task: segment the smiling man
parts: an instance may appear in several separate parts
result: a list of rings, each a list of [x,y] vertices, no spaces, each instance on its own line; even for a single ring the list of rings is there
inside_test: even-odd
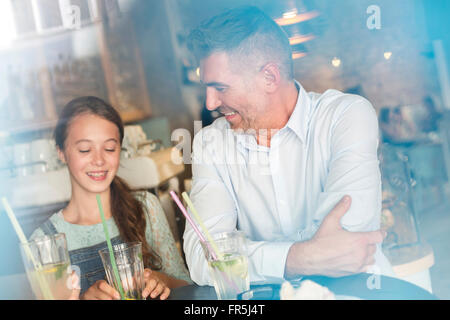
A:
[[[206,105],[209,110],[217,110],[224,115],[195,136],[193,150],[193,181],[191,198],[207,228],[214,234],[238,229],[243,231],[248,239],[250,281],[280,281],[315,274],[337,277],[371,270],[385,274],[393,274],[389,263],[380,250],[384,234],[379,230],[381,209],[381,181],[377,158],[378,130],[376,114],[370,102],[360,96],[345,94],[335,90],[328,90],[322,94],[308,92],[294,79],[292,53],[287,36],[277,24],[260,10],[254,7],[242,7],[225,12],[208,20],[190,34],[189,45],[200,64],[201,81],[206,87]],[[184,234],[184,248],[192,279],[199,284],[212,284],[198,238],[188,224]]]

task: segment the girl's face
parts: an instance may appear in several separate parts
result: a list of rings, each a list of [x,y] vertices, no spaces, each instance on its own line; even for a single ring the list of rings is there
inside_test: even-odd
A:
[[[70,173],[72,185],[72,193],[76,189],[80,189],[92,193],[101,193],[108,190],[115,176],[119,166],[121,149],[120,142],[119,131],[116,125],[112,122],[93,114],[82,114],[75,117],[69,126],[64,150],[58,150],[59,158],[67,164]]]

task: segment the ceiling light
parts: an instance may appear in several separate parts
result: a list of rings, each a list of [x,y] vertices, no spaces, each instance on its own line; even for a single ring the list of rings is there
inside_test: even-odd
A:
[[[287,12],[283,13],[283,18],[286,19],[291,19],[296,17],[298,13],[297,9],[293,9]]]
[[[295,59],[299,59],[307,55],[307,53],[305,52],[293,52],[292,57],[295,61]]]
[[[290,45],[294,45],[306,42],[315,38],[315,36],[313,35],[296,35],[298,36],[294,36],[290,38],[289,39]]]
[[[293,15],[290,13],[287,18],[285,18],[286,12],[285,15],[284,13],[282,18],[275,19],[276,23],[281,26],[291,25],[294,24],[312,19],[318,16],[320,12],[314,11],[310,11],[312,12],[307,12]]]
[[[332,65],[337,68],[338,67],[341,65],[341,60],[336,57],[334,57],[332,61]]]

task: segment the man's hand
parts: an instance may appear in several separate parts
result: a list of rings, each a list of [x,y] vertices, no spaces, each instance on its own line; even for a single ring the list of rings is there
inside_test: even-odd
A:
[[[382,231],[365,232],[350,232],[343,229],[340,223],[341,219],[351,206],[351,197],[345,196],[341,200],[324,219],[319,229],[311,240],[297,243],[291,246],[286,263],[285,274],[287,278],[295,277],[299,275],[312,275],[316,274],[332,277],[338,277],[367,271],[368,267],[375,263],[374,254],[376,250],[376,244],[383,242],[384,234]]]

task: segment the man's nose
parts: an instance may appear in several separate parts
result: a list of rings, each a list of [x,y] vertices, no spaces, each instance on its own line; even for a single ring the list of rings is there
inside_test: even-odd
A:
[[[218,108],[222,103],[219,98],[216,89],[211,87],[207,87],[206,90],[206,108],[210,111],[212,111]]]

